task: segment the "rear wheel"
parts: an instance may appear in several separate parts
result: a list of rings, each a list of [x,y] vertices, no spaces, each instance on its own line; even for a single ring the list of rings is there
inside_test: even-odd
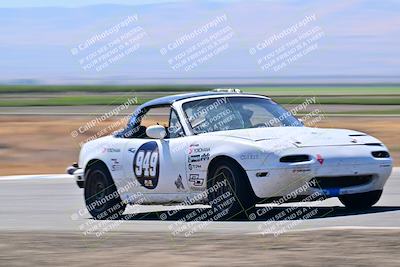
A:
[[[94,219],[116,219],[123,215],[126,205],[121,199],[115,185],[107,168],[101,164],[96,164],[91,166],[87,171],[84,193],[87,209]]]
[[[346,195],[339,196],[339,199],[342,204],[347,208],[352,209],[366,209],[371,207],[378,202],[382,194],[382,190],[377,190],[375,191],[374,191],[363,193],[354,194]]]
[[[207,181],[208,197],[209,202],[212,207],[215,216],[220,219],[225,218],[229,218],[239,214],[247,216],[254,207],[256,202],[254,194],[246,174],[244,170],[237,164],[230,161],[220,161],[211,172]],[[217,211],[220,214],[216,214]]]

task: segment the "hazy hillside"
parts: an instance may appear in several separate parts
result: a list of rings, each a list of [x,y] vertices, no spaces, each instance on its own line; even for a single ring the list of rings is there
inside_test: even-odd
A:
[[[141,79],[145,77],[167,78],[176,77],[182,78],[217,77],[237,78],[244,77],[260,77],[330,75],[372,75],[399,76],[400,63],[398,48],[400,44],[400,2],[392,1],[377,2],[371,1],[346,1],[329,2],[319,1],[274,1],[236,1],[230,2],[198,1],[130,6],[126,5],[103,5],[73,8],[50,7],[42,8],[0,8],[0,81],[8,81],[16,79],[35,79],[53,82],[64,80],[72,82],[76,80],[99,81],[115,80],[119,81]],[[83,70],[79,63],[80,58],[72,55],[70,50],[97,33],[101,33],[119,23],[129,16],[137,15],[137,20],[128,27],[141,27],[147,35],[140,42],[140,49],[100,72]],[[231,27],[234,36],[230,39],[228,48],[202,65],[190,71],[173,70],[168,63],[168,56],[160,55],[160,49],[184,35],[192,32],[217,17],[226,15],[227,19],[223,25]],[[280,71],[263,71],[257,64],[257,57],[249,55],[249,49],[261,42],[291,26],[313,14],[317,18],[304,28],[271,45],[268,51],[275,49],[313,27],[320,27],[324,35],[318,42],[318,48]],[[213,33],[210,31],[190,40],[182,48],[194,44]],[[96,43],[98,47],[112,40],[117,35],[112,35]]]

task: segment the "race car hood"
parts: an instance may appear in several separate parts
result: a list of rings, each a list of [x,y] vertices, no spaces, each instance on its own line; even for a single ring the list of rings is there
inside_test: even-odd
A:
[[[363,133],[351,130],[339,129],[326,129],[320,128],[298,127],[270,127],[266,128],[258,128],[244,129],[207,133],[207,135],[214,135],[238,138],[250,140],[257,142],[262,141],[274,140],[288,144],[292,144],[298,147],[325,146],[355,145],[360,144],[374,144],[381,143],[378,139]]]

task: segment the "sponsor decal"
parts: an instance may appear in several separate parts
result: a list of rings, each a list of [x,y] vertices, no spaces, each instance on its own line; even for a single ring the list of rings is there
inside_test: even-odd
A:
[[[190,155],[196,153],[202,153],[209,152],[211,150],[210,147],[199,147],[199,144],[191,144],[189,147],[189,149],[188,154]]]
[[[137,179],[141,185],[148,189],[152,189],[156,188],[158,183],[159,177],[159,152],[157,142],[151,141],[140,146],[135,155],[133,162],[133,167],[134,173]]]
[[[104,147],[102,151],[102,153],[119,153],[121,150],[118,148],[114,148]]]
[[[241,154],[240,157],[241,160],[254,160],[259,159],[259,154],[257,153],[248,153],[244,154]]]
[[[260,172],[256,173],[256,177],[269,177],[269,172],[265,171],[264,172]]]
[[[176,187],[177,187],[178,190],[183,190],[185,189],[183,184],[181,175],[180,174],[175,182],[174,182]]]
[[[153,181],[151,180],[144,180],[144,182],[143,186],[150,189],[154,189],[156,187],[153,185]]]
[[[319,154],[317,154],[317,161],[321,164],[319,165],[323,165],[324,161],[323,157]]]
[[[305,168],[307,169],[293,169],[292,172],[295,173],[304,173],[309,172],[312,170],[309,168]]]
[[[210,158],[210,154],[211,148],[209,147],[201,147],[199,143],[198,145],[196,142],[196,144],[192,144],[189,146],[188,155],[188,164],[187,166],[190,171],[195,170],[201,169],[203,167],[201,162],[208,161]]]
[[[136,152],[136,148],[130,148],[129,147],[128,152],[135,153]]]
[[[210,148],[194,148],[192,151],[192,153],[200,153],[209,152],[210,150]]]
[[[201,169],[202,165],[197,164],[193,164],[189,163],[188,166],[189,170],[192,170]]]
[[[204,178],[200,178],[200,175],[198,174],[190,174],[189,178],[189,182],[191,182],[194,187],[198,187],[203,185],[204,181]]]
[[[210,156],[210,153],[202,153],[204,154],[190,155],[188,160],[189,162],[189,163],[205,161],[209,160]]]
[[[112,157],[111,162],[112,160],[111,171],[118,171],[122,170],[122,166],[119,161],[118,159],[114,158],[113,159]]]
[[[193,150],[194,148],[199,146],[199,144],[191,144],[189,147],[188,153],[189,155],[193,153]]]

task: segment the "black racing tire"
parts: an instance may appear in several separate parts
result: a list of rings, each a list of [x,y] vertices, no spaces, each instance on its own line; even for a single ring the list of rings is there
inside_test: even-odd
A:
[[[218,212],[222,215],[216,217],[220,219],[228,219],[236,216],[245,215],[247,218],[254,208],[256,203],[256,199],[246,173],[237,163],[227,160],[220,160],[210,172],[207,180],[208,198],[209,203],[214,212]],[[217,190],[211,190],[211,188],[217,188]],[[227,186],[218,186],[223,184]]]
[[[84,195],[87,209],[94,219],[98,220],[105,219],[116,219],[120,218],[125,210],[126,205],[121,199],[110,173],[107,168],[102,164],[95,164],[90,166],[86,173],[85,185],[84,190]]]
[[[382,194],[382,190],[377,190],[375,191],[374,191],[363,193],[345,195],[339,196],[339,200],[346,208],[356,210],[367,209],[371,207],[378,202]]]

